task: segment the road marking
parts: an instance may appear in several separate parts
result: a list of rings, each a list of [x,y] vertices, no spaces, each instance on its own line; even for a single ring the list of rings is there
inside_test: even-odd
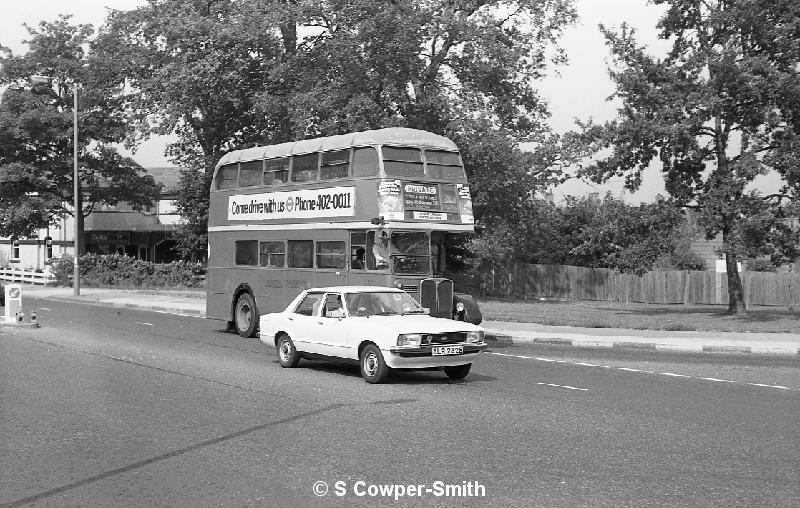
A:
[[[52,309],[45,307],[39,307],[38,310],[41,310],[52,311]]]
[[[722,379],[707,377],[701,377],[698,379],[701,379],[716,382],[721,382],[736,383],[736,381],[734,381]]]
[[[540,385],[555,387],[563,388],[573,390],[584,391],[588,391],[588,389],[584,388],[574,387],[566,385],[561,385],[549,383],[538,382],[537,384]]]
[[[629,372],[649,374],[657,374],[671,377],[703,380],[714,382],[739,383],[753,386],[793,391],[796,389],[784,386],[759,383],[745,382],[708,377],[703,377],[680,374],[669,372],[655,372],[646,370],[624,367],[615,367],[607,365],[598,365],[589,363],[540,357],[534,357],[502,353],[492,351],[487,353],[492,355],[532,360],[553,363],[569,363],[574,365],[605,368]],[[537,383],[541,385],[559,387],[585,391],[586,389],[546,383]]]
[[[149,326],[155,326],[151,323],[145,322],[138,322],[137,320],[136,324],[139,324]]]

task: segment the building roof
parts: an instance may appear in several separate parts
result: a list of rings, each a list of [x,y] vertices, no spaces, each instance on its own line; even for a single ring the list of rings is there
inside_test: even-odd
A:
[[[179,188],[181,173],[180,174],[181,168],[175,166],[171,167],[156,167],[144,168],[146,173],[154,178],[155,182],[163,185],[162,194],[173,194],[178,192]]]

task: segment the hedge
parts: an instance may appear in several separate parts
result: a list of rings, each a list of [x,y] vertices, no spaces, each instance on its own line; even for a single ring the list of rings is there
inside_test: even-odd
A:
[[[186,288],[203,286],[205,282],[206,266],[201,264],[179,261],[168,263],[154,263],[119,254],[109,255],[87,254],[80,257],[81,284],[94,287],[111,286],[141,288]],[[67,255],[52,262],[52,269],[58,285],[71,286],[74,267],[72,257]]]

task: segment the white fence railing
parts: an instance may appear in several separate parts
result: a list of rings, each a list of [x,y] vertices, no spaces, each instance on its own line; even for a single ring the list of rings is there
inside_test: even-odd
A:
[[[7,269],[0,269],[0,281],[16,283],[25,283],[47,285],[56,284],[56,277],[50,272],[37,272],[29,270]]]

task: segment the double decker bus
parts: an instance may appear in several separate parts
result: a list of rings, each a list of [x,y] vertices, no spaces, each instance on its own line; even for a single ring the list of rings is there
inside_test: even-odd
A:
[[[444,276],[448,236],[474,232],[471,197],[463,165],[456,145],[446,137],[419,130],[404,128],[386,128],[228,152],[217,164],[211,186],[209,212],[209,254],[207,278],[207,318],[224,320],[242,336],[255,336],[259,314],[282,311],[304,288],[348,285],[396,287],[407,291],[435,316],[481,323],[481,312],[471,296],[454,291],[452,280]]]

